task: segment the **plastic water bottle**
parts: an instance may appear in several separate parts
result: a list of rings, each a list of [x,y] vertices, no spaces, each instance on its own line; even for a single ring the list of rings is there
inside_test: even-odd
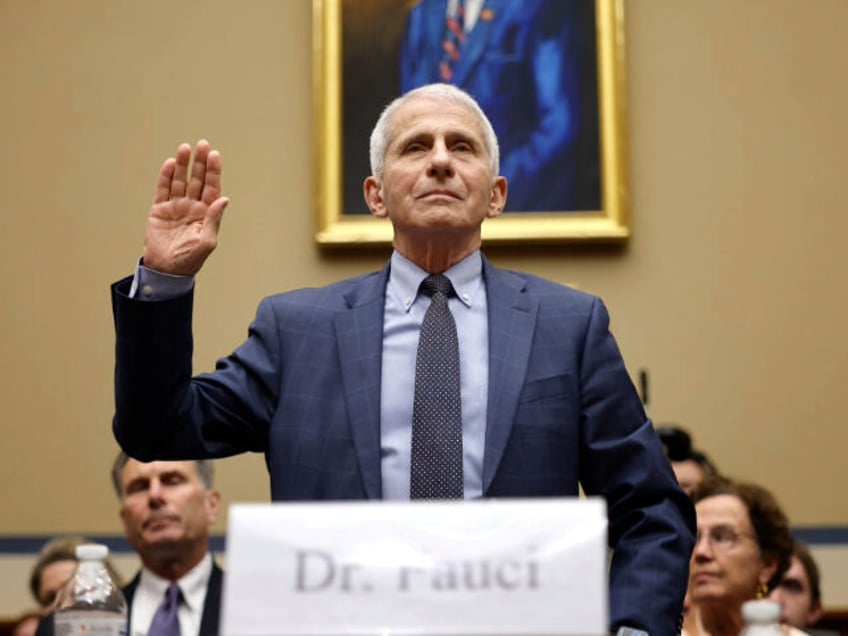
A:
[[[96,544],[84,544],[76,547],[77,567],[74,574],[60,593],[54,617],[55,625],[55,636],[127,636],[127,604],[119,586],[105,566],[104,561],[108,555],[108,546]]]
[[[783,632],[779,622],[781,611],[779,603],[769,600],[754,600],[743,603],[742,613],[745,626],[739,636],[781,636]]]

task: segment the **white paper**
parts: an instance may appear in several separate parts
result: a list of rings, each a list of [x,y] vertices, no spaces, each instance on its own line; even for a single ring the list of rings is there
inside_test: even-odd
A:
[[[600,635],[608,632],[606,513],[604,500],[548,498],[446,502],[396,502],[236,504],[230,508],[222,628],[224,636],[295,636],[299,635],[348,636],[369,634],[430,635]]]

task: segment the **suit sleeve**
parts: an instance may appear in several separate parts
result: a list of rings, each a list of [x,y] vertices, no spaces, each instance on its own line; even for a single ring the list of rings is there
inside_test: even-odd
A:
[[[222,457],[246,451],[264,451],[267,445],[267,429],[277,398],[280,369],[276,323],[269,303],[263,302],[244,344],[229,357],[218,361],[215,372],[192,377],[193,338],[191,330],[193,294],[189,293],[164,301],[142,301],[130,299],[127,295],[131,279],[125,279],[112,286],[113,315],[116,331],[115,410],[113,431],[117,441],[128,454],[141,460],[207,458]]]
[[[529,36],[525,58],[524,81],[532,97],[534,108],[531,121],[525,121],[518,129],[522,132],[515,134],[510,130],[511,122],[499,122],[499,137],[513,136],[509,148],[502,158],[501,173],[520,191],[509,203],[519,209],[526,209],[539,197],[538,192],[551,188],[552,166],[561,166],[577,133],[580,97],[580,83],[578,79],[578,57],[574,49],[577,36],[577,18],[575,9],[580,3],[535,2],[531,21],[527,26]]]
[[[687,584],[689,560],[694,542],[694,509],[690,500],[679,488],[655,431],[646,416],[609,328],[609,316],[601,301],[596,299],[588,321],[580,369],[583,447],[581,481],[586,493],[604,495],[608,504],[610,545],[613,551],[610,575],[610,603],[611,623],[614,628],[623,625],[645,629],[651,634],[677,634]]]
[[[54,636],[54,615],[51,613],[40,619],[36,629],[35,636]]]

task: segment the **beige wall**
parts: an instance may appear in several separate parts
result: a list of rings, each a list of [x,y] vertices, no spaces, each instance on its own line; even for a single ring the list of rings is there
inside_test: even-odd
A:
[[[116,448],[111,435],[113,340],[108,283],[128,273],[140,251],[145,216],[159,164],[182,141],[207,136],[224,155],[226,190],[231,198],[218,250],[197,281],[196,368],[205,370],[242,340],[259,298],[274,291],[321,284],[378,267],[388,254],[385,250],[323,255],[312,242],[310,0],[172,2],[0,0],[0,291],[2,440],[0,534],[120,531],[106,474]],[[632,372],[650,370],[653,419],[683,423],[726,472],[767,484],[777,493],[797,525],[848,524],[843,458],[848,443],[843,388],[848,382],[848,343],[843,333],[848,300],[844,291],[846,214],[842,181],[848,137],[848,46],[844,37],[848,3],[843,0],[630,0],[626,17],[633,236],[626,249],[568,247],[489,250],[495,263],[570,282],[604,297],[612,311],[613,327]],[[268,489],[261,456],[222,461],[219,480],[228,500],[266,500]]]

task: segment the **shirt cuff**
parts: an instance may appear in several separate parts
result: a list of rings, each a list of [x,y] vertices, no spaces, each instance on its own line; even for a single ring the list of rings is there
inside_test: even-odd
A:
[[[190,292],[193,288],[195,279],[191,276],[173,275],[161,272],[145,267],[140,258],[137,264],[128,297],[144,301],[168,300]]]

